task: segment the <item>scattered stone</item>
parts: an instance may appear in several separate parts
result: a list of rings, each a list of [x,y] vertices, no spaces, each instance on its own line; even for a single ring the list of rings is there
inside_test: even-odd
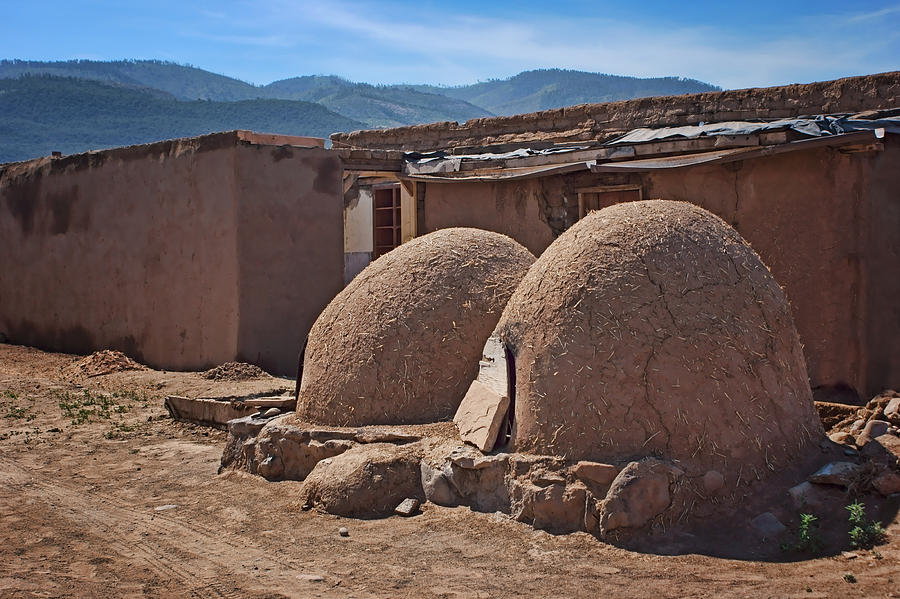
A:
[[[282,413],[280,408],[275,407],[271,407],[261,414],[263,418],[271,418],[279,415]]]
[[[887,496],[896,493],[900,493],[900,474],[894,471],[885,469],[872,479],[872,485],[880,494]]]
[[[173,509],[175,509],[179,506],[175,504],[166,504],[164,505],[160,505],[153,509],[158,512],[165,511]]]
[[[786,528],[772,512],[765,512],[752,519],[750,523],[753,528],[763,536],[767,538],[774,538],[785,532]]]
[[[383,517],[391,515],[398,504],[406,498],[423,496],[420,469],[421,447],[416,444],[397,446],[389,444],[361,444],[331,458],[330,462],[320,461],[305,479],[299,493],[299,501],[312,503],[332,514],[353,517]]]
[[[862,448],[870,441],[880,436],[887,434],[890,428],[890,423],[883,420],[869,420],[866,424],[862,431],[856,438],[856,443],[858,447]]]
[[[832,462],[825,465],[812,475],[808,477],[808,481],[817,484],[825,484],[836,485],[846,487],[850,485],[858,475],[860,470],[860,466],[851,462]]]
[[[703,478],[703,487],[707,495],[711,495],[716,493],[725,485],[724,476],[719,472],[715,470],[711,470],[706,472]]]
[[[345,527],[340,527],[338,531],[338,534],[343,537],[348,537],[349,535],[349,530]]]
[[[884,410],[885,419],[895,425],[900,426],[900,397],[896,397],[891,399]]]
[[[419,499],[413,498],[406,498],[394,509],[394,513],[405,517],[412,516],[418,509],[420,505]]]
[[[620,528],[639,528],[667,509],[670,503],[669,483],[680,475],[681,471],[655,458],[647,458],[641,461],[629,463],[615,478],[606,496],[599,506],[599,526],[601,534]]]
[[[544,469],[540,469],[531,474],[531,479],[534,484],[540,487],[546,487],[551,485],[560,484],[565,485],[566,481],[565,477],[555,472]]]
[[[423,460],[420,464],[421,482],[426,500],[438,505],[447,506],[455,505],[455,498],[450,483],[446,474],[440,469],[431,466]]]
[[[535,529],[544,530],[555,533],[567,533],[582,530],[585,524],[585,509],[587,493],[586,487],[579,482],[572,485],[554,484],[544,487],[526,484],[523,489],[523,508],[518,515],[518,520],[531,521]]]
[[[853,422],[850,428],[849,432],[854,435],[858,434],[864,427],[866,423],[865,419],[860,418]]]
[[[618,473],[615,466],[608,464],[589,461],[578,461],[574,468],[574,475],[585,483],[593,483],[600,486],[606,486],[612,483]]]
[[[797,510],[809,509],[814,510],[818,510],[824,505],[827,498],[823,487],[819,485],[814,485],[807,481],[805,481],[787,490],[793,506]]]
[[[832,442],[843,445],[855,444],[855,438],[848,432],[842,431],[840,432],[833,433],[828,437]]]
[[[458,428],[462,440],[473,445],[483,452],[490,452],[496,443],[509,407],[509,398],[498,393],[493,389],[475,379],[471,384],[458,409],[454,418],[454,422]]]

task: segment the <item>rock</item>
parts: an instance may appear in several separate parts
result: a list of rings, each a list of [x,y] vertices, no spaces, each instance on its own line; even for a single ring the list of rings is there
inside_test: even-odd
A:
[[[414,442],[422,439],[421,435],[411,434],[401,432],[378,429],[370,429],[360,428],[355,431],[354,439],[361,443],[394,443],[398,444]]]
[[[860,466],[851,462],[830,462],[808,477],[808,481],[817,484],[827,484],[847,487],[855,480],[860,470]]]
[[[895,425],[900,426],[900,397],[896,397],[891,399],[884,410],[885,419]]]
[[[889,433],[877,437],[873,439],[863,448],[862,453],[866,456],[881,461],[886,461],[890,464],[895,464],[900,465],[900,437]]]
[[[724,476],[719,472],[715,470],[711,470],[706,472],[703,478],[703,487],[707,495],[711,495],[716,493],[725,485]]]
[[[440,469],[432,467],[423,460],[420,465],[421,482],[426,501],[427,500],[438,505],[447,506],[451,506],[456,505],[454,494],[446,474]]]
[[[615,466],[608,464],[589,461],[578,461],[574,467],[574,475],[585,483],[591,483],[603,487],[610,485],[615,478],[618,472]]]
[[[516,516],[521,521],[530,521],[534,528],[562,534],[582,530],[585,523],[585,508],[587,493],[586,487],[579,482],[572,485],[554,484],[544,487],[526,484],[523,487],[523,496],[522,507]]]
[[[793,507],[798,510],[802,510],[820,511],[826,504],[829,498],[829,490],[821,485],[815,485],[807,481],[805,481],[787,490],[790,497]]]
[[[303,574],[301,575],[297,575],[297,579],[307,582],[322,582],[326,579],[320,575],[315,575]],[[346,532],[346,528],[339,529]],[[341,534],[341,536],[348,536],[345,534]]]
[[[509,407],[509,397],[500,394],[478,380],[474,380],[471,384],[458,409],[454,418],[454,422],[459,430],[461,439],[473,445],[483,452],[489,452],[494,448]]]
[[[647,458],[641,461],[629,463],[615,478],[606,496],[599,506],[599,528],[602,535],[619,528],[640,528],[667,509],[670,503],[669,484],[680,475],[681,471],[655,458]]]
[[[769,538],[774,538],[785,532],[786,528],[778,519],[775,515],[770,512],[765,512],[752,519],[750,523],[753,528],[764,537]]]
[[[420,505],[420,500],[416,498],[406,498],[394,509],[394,513],[405,517],[412,516],[418,509]]]
[[[872,485],[879,493],[886,496],[896,493],[900,493],[900,474],[891,470],[885,469],[872,479]]]
[[[849,432],[855,435],[859,433],[864,427],[866,423],[865,419],[860,418],[853,422],[850,428]]]
[[[262,415],[263,418],[271,418],[279,415],[282,413],[280,408],[275,407],[271,407],[263,412]]]
[[[882,420],[869,420],[866,424],[861,433],[857,435],[856,442],[858,447],[862,448],[871,440],[883,435],[887,434],[891,426],[889,422]]]
[[[849,560],[855,559],[859,557],[859,554],[852,552],[846,551],[842,551],[841,553],[842,557],[843,557]]]
[[[546,487],[550,485],[559,484],[565,485],[566,479],[558,473],[543,469],[539,469],[532,473],[531,479],[534,484],[540,487]]]
[[[849,445],[855,443],[855,439],[850,433],[841,431],[843,432],[830,433],[829,438],[832,442],[843,445]]]
[[[259,433],[255,443],[254,455],[258,474],[269,480],[304,480],[320,461],[343,453],[356,445],[353,441],[340,434],[325,435],[313,434],[320,432],[305,429],[279,419],[270,421]]]
[[[399,503],[409,497],[424,498],[421,483],[419,445],[364,444],[356,446],[330,459],[319,462],[306,479],[300,490],[299,501],[318,505],[328,513],[353,517],[383,517],[392,514]]]
[[[161,505],[154,508],[155,511],[166,511],[170,510],[175,509],[179,506],[175,504],[164,504],[166,505]]]
[[[349,536],[349,532],[347,528],[345,527],[340,527],[338,530],[338,534],[343,537],[347,537]]]

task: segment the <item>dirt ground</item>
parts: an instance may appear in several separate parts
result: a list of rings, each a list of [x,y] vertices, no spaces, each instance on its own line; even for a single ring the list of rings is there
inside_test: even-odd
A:
[[[500,516],[426,504],[418,517],[363,521],[292,509],[300,483],[274,483],[236,472],[216,475],[226,436],[221,431],[173,422],[162,407],[165,394],[229,396],[293,389],[293,380],[267,377],[214,381],[199,374],[144,370],[108,371],[72,368],[82,357],[47,353],[24,347],[0,344],[0,597],[600,597],[721,597],[900,597],[900,524],[887,523],[888,541],[874,550],[801,561],[786,553],[784,562],[737,561],[698,555],[667,556],[630,552],[603,543],[584,533],[554,536]],[[350,529],[347,538],[337,534],[341,526]]]

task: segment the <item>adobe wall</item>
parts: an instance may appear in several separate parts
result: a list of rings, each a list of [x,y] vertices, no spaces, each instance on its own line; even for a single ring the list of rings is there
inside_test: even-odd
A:
[[[235,151],[235,189],[238,196],[237,209],[239,300],[239,325],[236,358],[259,365],[269,372],[288,375],[296,374],[297,359],[302,343],[320,312],[344,286],[342,165],[338,156],[329,150],[240,144]]]
[[[12,342],[65,352],[84,353],[106,348],[120,349],[139,361],[165,368],[196,368],[233,359],[237,340],[237,242],[234,203],[233,137],[222,134],[100,152],[7,165],[0,172],[0,329]]]
[[[900,141],[888,135],[883,152],[844,154],[835,148],[822,148],[721,165],[675,169],[652,174],[608,175],[578,174],[504,183],[426,184],[424,208],[428,231],[451,226],[472,226],[506,233],[539,255],[559,232],[577,221],[577,188],[601,184],[642,183],[643,197],[691,201],[713,212],[731,224],[751,243],[786,291],[803,344],[813,386],[847,384],[868,397],[887,387],[900,387],[900,239],[900,207],[895,190],[900,189]]]
[[[499,183],[456,183],[450,184],[426,183],[424,210],[425,233],[451,227],[475,227],[505,234],[515,239],[535,255],[540,255],[555,237],[545,218],[546,203],[544,190],[545,180],[531,179],[522,181]]]
[[[294,374],[300,344],[318,313],[343,285],[341,170],[339,157],[323,149],[248,144],[233,132],[72,156],[55,160],[44,159],[0,167],[0,329],[11,341],[50,350],[84,353],[106,348],[118,349],[151,366],[173,370],[200,369],[234,359],[252,361],[275,373]]]
[[[472,119],[462,124],[445,122],[388,129],[336,133],[331,136],[334,147],[374,148],[409,151],[423,151],[513,143],[605,140],[620,135],[633,128],[691,125],[703,122],[748,119],[770,119],[900,107],[900,71],[886,73],[805,84],[646,98],[599,104],[586,104],[513,116]]]

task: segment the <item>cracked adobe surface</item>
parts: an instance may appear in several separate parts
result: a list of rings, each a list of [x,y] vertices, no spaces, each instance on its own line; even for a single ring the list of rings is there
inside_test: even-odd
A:
[[[801,348],[784,293],[764,264],[740,235],[715,215],[688,203],[653,200],[620,204],[590,214],[553,243],[530,270],[511,299],[496,329],[515,353],[517,394],[514,441],[515,450],[559,455],[571,459],[618,461],[650,456],[672,460],[695,481],[710,469],[724,474],[726,488],[735,489],[742,481],[759,480],[789,464],[824,435],[813,405]]]

